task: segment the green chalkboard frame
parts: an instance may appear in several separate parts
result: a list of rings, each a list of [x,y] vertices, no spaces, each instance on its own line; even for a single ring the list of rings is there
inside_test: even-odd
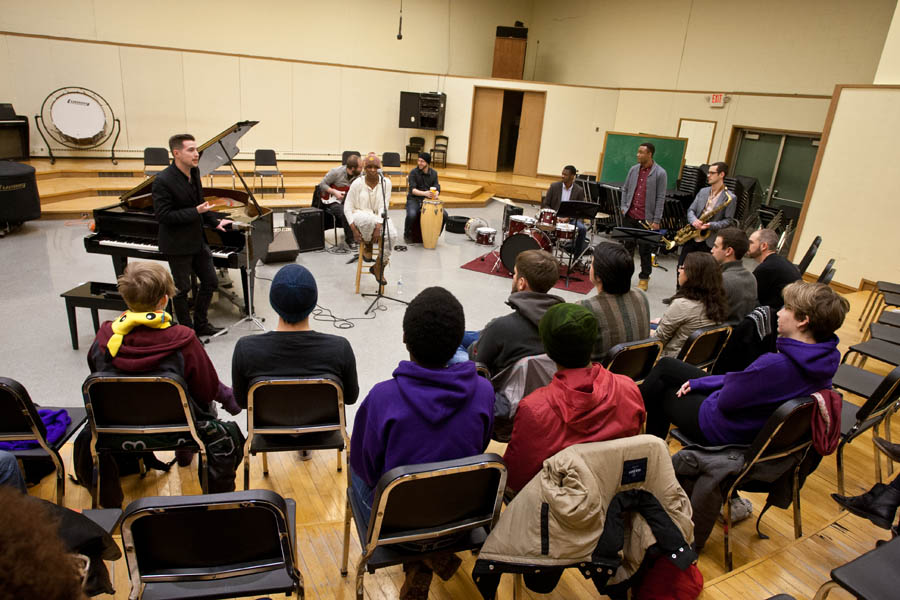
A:
[[[687,146],[688,138],[612,131],[607,131],[604,138],[603,150],[601,154],[598,169],[598,181],[624,182],[627,176],[628,170],[637,162],[635,156],[639,145],[643,142],[652,142],[656,147],[655,161],[666,170],[668,176],[667,189],[675,189],[683,168]],[[609,156],[610,151],[614,156]]]

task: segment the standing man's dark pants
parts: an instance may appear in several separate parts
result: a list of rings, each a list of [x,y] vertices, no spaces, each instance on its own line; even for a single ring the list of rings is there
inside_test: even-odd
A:
[[[345,217],[343,205],[339,201],[327,204],[323,203],[322,207],[326,212],[332,216],[336,228],[339,224],[343,227],[345,243],[349,244],[354,241],[354,236],[351,228]]]
[[[195,329],[201,329],[208,324],[208,310],[213,294],[217,288],[218,281],[209,246],[204,243],[202,248],[198,253],[191,255],[169,255],[169,263],[176,288],[176,295],[173,299],[174,310],[179,323]],[[187,299],[191,286],[191,273],[196,274],[200,282],[200,286],[194,301],[194,317],[192,321]]]
[[[639,273],[639,279],[649,279],[652,271],[652,254],[654,245],[644,242],[639,242],[633,238],[625,238],[622,242],[626,249],[630,252],[633,258],[635,246],[637,246],[641,262],[641,269]],[[636,229],[644,229],[639,221],[627,215],[623,215],[623,226]]]
[[[699,427],[699,416],[700,406],[706,398],[706,394],[690,393],[678,398],[676,393],[686,381],[707,376],[705,371],[676,359],[668,357],[660,360],[639,387],[642,395],[647,415],[646,433],[665,439],[667,437],[670,424],[676,425],[690,440],[702,445],[710,444]]]
[[[678,265],[679,269],[684,263],[687,256],[694,252],[703,252],[708,253],[710,252],[710,248],[705,241],[700,241],[690,240],[682,245],[678,260]],[[679,286],[678,283],[678,273],[676,269],[676,290]]]

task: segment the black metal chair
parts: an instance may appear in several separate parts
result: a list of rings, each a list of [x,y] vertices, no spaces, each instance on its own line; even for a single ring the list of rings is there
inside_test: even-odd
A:
[[[835,261],[834,257],[827,262],[827,263],[823,270],[817,279],[817,283],[825,283],[826,285],[830,282],[835,270],[833,267]]]
[[[253,490],[207,495],[144,498],[133,501],[125,510],[121,526],[122,538],[131,584],[130,599],[191,599],[234,598],[271,593],[297,594],[304,598],[303,578],[297,567],[297,551],[295,521],[296,503],[268,490]]]
[[[419,153],[424,149],[425,143],[425,137],[411,136],[409,142],[406,147],[406,162],[410,163],[410,157],[417,158]]]
[[[447,153],[449,138],[443,135],[435,135],[434,146],[431,150],[432,163],[441,163],[442,168],[446,168],[447,160]]]
[[[732,331],[732,327],[728,325],[715,325],[700,328],[691,333],[680,350],[677,359],[711,373],[720,354],[730,338]]]
[[[346,576],[348,567],[351,517],[355,523],[362,551],[356,572],[356,599],[362,600],[365,570],[372,574],[378,569],[441,554],[476,549],[482,545],[499,516],[507,475],[506,466],[497,454],[482,454],[467,458],[393,468],[382,476],[375,489],[370,520],[366,523],[360,522],[360,515],[365,513],[348,485],[341,575]]]
[[[900,570],[896,569],[900,561],[900,537],[894,539],[873,549],[850,562],[831,570],[831,580],[820,586],[813,600],[824,600],[834,588],[841,587],[856,598],[868,600],[895,598],[900,587]]]
[[[341,165],[346,165],[348,158],[352,155],[356,155],[357,157],[361,157],[361,153],[358,151],[350,150],[346,150],[342,152]]]
[[[868,323],[877,321],[886,308],[890,307],[895,308],[900,307],[900,284],[879,281],[870,293],[867,303],[859,319],[861,322],[860,331],[865,330]]]
[[[814,258],[822,241],[821,235],[816,237],[801,260],[797,265],[798,270],[802,276]]]
[[[9,451],[18,459],[42,458],[48,455],[54,464],[56,475],[56,503],[62,507],[65,491],[65,467],[58,451],[86,421],[86,411],[80,407],[64,407],[72,421],[61,437],[52,443],[47,440],[47,432],[37,409],[59,410],[61,407],[36,407],[25,388],[18,382],[10,378],[0,377],[0,441],[9,442],[32,441],[38,443],[36,448]]]
[[[257,377],[251,381],[248,393],[247,408],[247,436],[244,449],[244,489],[249,489],[250,463],[251,455],[262,453],[264,475],[268,476],[267,453],[283,451],[337,449],[337,472],[342,471],[342,452],[346,454],[349,447],[342,387],[335,381],[325,378],[293,378]]]
[[[256,149],[254,157],[254,189],[258,189],[263,187],[265,177],[276,177],[280,178],[280,188],[282,199],[285,194],[284,178],[283,174],[278,167],[276,154],[274,150],[270,149]],[[255,179],[259,176],[259,188],[257,188]]]
[[[616,345],[609,349],[602,363],[610,372],[625,375],[639,383],[647,376],[656,362],[663,347],[661,342],[653,338],[648,339],[622,343]]]
[[[387,177],[395,177],[393,181],[392,189],[396,191],[405,191],[407,183],[403,175],[401,159],[399,153],[393,152],[385,152],[382,156],[383,175]]]
[[[895,366],[900,365],[900,345],[881,339],[874,338],[852,345],[845,353],[842,359],[842,363],[849,363],[848,358],[854,354],[858,354],[858,367],[863,368],[868,358],[872,358]]]
[[[166,148],[158,147],[148,147],[144,149],[144,173],[146,177],[150,177],[159,173],[170,164],[169,152]],[[163,167],[161,168],[153,168],[155,167]]]
[[[890,440],[890,424],[888,420],[900,401],[900,367],[896,367],[884,377],[847,364],[842,364],[833,378],[833,387],[850,392],[867,400],[861,407],[844,400],[841,421],[842,432],[836,455],[838,493],[845,496],[843,453],[846,446],[868,429],[873,429],[873,437],[878,435],[881,422],[885,422],[885,435]],[[875,446],[875,474],[878,482],[882,482],[881,461],[877,446]],[[892,473],[892,463],[888,460],[889,469]]]
[[[149,372],[138,375],[125,375],[109,372],[98,372],[87,377],[82,388],[83,397],[91,432],[91,455],[93,464],[91,485],[92,508],[97,508],[99,501],[100,478],[99,467],[100,454],[108,452],[139,452],[188,448],[199,450],[200,485],[205,494],[208,490],[207,450],[196,429],[194,406],[187,393],[187,385],[182,378],[174,374]],[[147,436],[159,434],[172,434],[169,441],[158,443],[134,443],[133,436]],[[186,445],[182,443],[185,439],[190,440]]]
[[[727,572],[733,570],[733,559],[731,550],[729,533],[732,528],[730,499],[739,490],[748,489],[755,492],[765,491],[771,484],[765,481],[754,480],[752,470],[758,464],[794,455],[798,458],[793,469],[792,502],[795,539],[802,536],[802,522],[801,518],[799,473],[802,462],[812,444],[811,416],[817,405],[809,396],[786,401],[777,408],[749,446],[731,445],[729,447],[745,448],[743,465],[740,471],[734,478],[727,481],[728,491],[724,496],[724,552]],[[691,445],[694,443],[677,429],[672,429],[669,434],[683,445]],[[760,522],[766,509],[759,514],[756,525],[758,534],[762,537],[759,530]]]

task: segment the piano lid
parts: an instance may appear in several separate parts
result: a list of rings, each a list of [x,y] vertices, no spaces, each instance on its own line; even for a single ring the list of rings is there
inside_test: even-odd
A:
[[[233,159],[239,152],[237,142],[245,133],[258,123],[258,121],[242,121],[236,123],[225,130],[199,146],[200,155],[198,167],[202,178],[229,162],[229,157]],[[120,201],[125,201],[134,196],[151,192],[152,181],[154,181],[156,174],[142,181],[139,185],[120,196]]]

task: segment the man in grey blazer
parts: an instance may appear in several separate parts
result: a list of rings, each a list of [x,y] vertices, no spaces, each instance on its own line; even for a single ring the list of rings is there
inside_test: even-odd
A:
[[[577,201],[582,202],[586,201],[583,186],[575,184],[576,168],[572,165],[568,165],[563,168],[560,181],[551,184],[541,204],[541,208],[550,208],[559,212],[561,203],[567,201]],[[575,246],[575,256],[580,256],[585,247],[586,227],[581,220],[576,219],[575,224],[577,231]],[[568,222],[568,218],[560,218],[559,222]]]
[[[644,223],[653,230],[659,230],[663,214],[667,184],[667,172],[653,160],[655,146],[649,142],[640,144],[637,154],[638,163],[629,170],[621,195],[621,209],[624,227],[644,228]],[[623,242],[633,257],[635,246],[638,248],[641,260],[638,288],[647,291],[652,268],[652,253],[653,245],[628,239]]]

